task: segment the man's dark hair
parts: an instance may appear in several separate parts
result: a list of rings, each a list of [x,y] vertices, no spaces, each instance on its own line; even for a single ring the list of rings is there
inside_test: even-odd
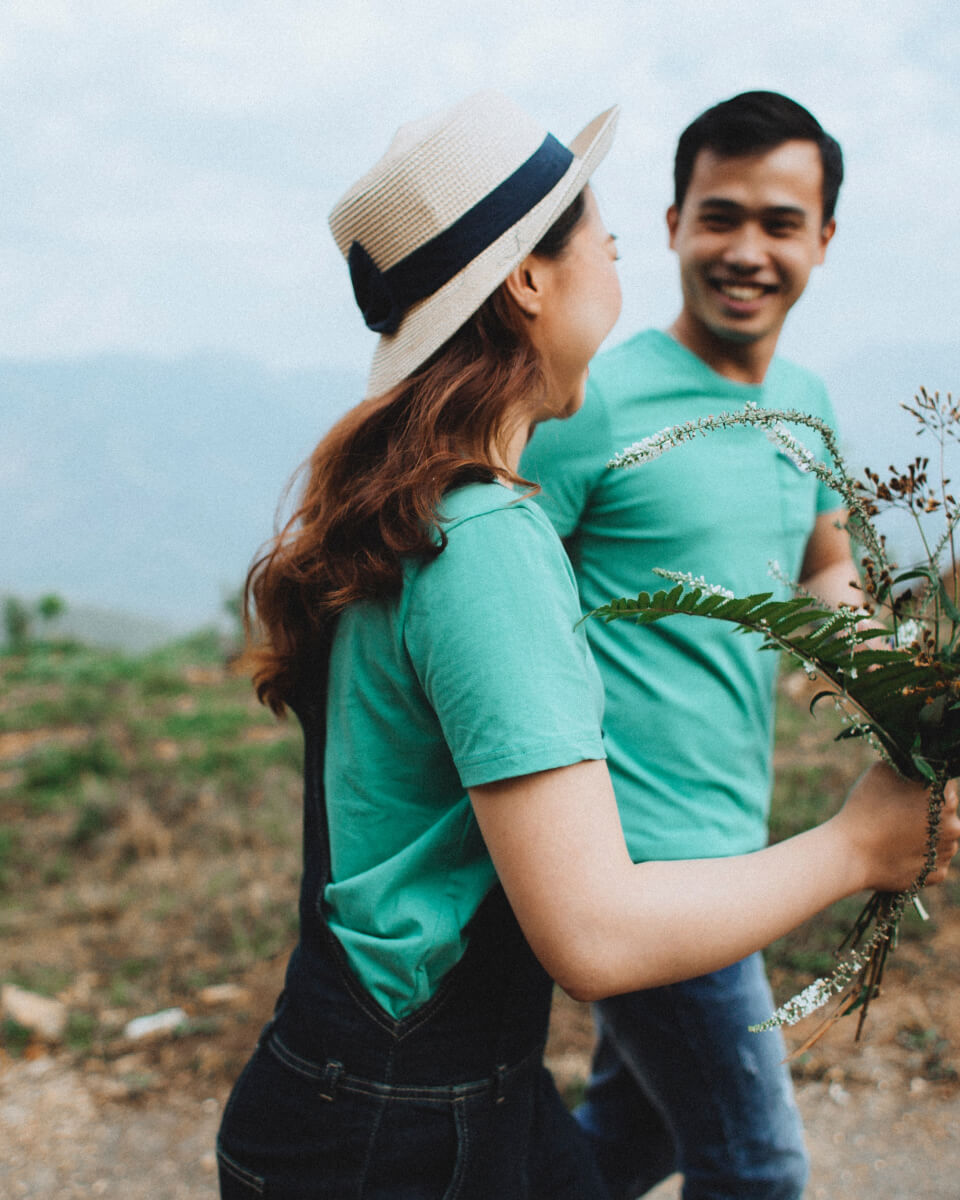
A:
[[[823,169],[822,218],[824,225],[833,216],[843,173],[842,151],[837,141],[827,133],[809,111],[782,94],[764,91],[753,91],[740,94],[705,111],[686,128],[679,139],[674,163],[675,203],[677,210],[681,208],[690,182],[696,157],[701,150],[708,149],[722,157],[733,157],[770,150],[789,140],[805,140],[814,142],[819,150]]]

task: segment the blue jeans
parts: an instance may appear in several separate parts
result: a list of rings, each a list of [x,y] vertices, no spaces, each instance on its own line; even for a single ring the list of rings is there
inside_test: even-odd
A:
[[[221,1200],[556,1200],[609,1200],[588,1146],[542,1063],[552,984],[532,955],[498,887],[473,921],[467,952],[426,1005],[404,1020],[393,1020],[364,991],[331,938],[299,945],[287,973],[287,989],[226,1105],[217,1146]]]
[[[795,1200],[802,1195],[809,1167],[780,1031],[754,1034],[747,1027],[768,1017],[774,1009],[760,954],[717,972],[682,983],[606,999],[595,1006],[598,1041],[586,1098],[574,1116],[593,1144],[600,1169],[615,1200],[634,1200],[676,1170],[684,1174],[683,1200]]]

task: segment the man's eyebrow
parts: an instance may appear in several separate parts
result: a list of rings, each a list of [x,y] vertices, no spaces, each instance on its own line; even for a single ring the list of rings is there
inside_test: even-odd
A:
[[[747,211],[746,206],[725,197],[713,197],[709,196],[700,200],[698,206],[700,210],[709,209],[737,213]],[[807,210],[801,206],[787,205],[769,205],[758,210],[765,216],[793,216],[806,219],[808,215]]]

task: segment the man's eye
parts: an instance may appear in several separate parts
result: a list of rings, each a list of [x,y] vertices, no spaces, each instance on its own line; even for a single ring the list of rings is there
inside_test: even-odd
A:
[[[767,232],[771,235],[777,237],[784,237],[789,236],[795,233],[799,230],[800,226],[798,222],[789,220],[776,221],[768,222],[766,226]]]
[[[700,218],[704,227],[710,230],[715,231],[725,230],[733,227],[734,223],[732,218],[723,214],[705,214]]]

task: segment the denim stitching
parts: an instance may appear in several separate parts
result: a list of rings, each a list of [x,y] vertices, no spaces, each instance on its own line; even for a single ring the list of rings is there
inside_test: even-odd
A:
[[[265,1179],[250,1172],[238,1163],[218,1144],[216,1148],[216,1153],[218,1160],[225,1171],[239,1181],[263,1196],[265,1189]]]
[[[486,1092],[491,1092],[496,1103],[502,1103],[505,1098],[502,1093],[509,1079],[541,1053],[539,1048],[511,1067],[497,1064],[492,1075],[481,1079],[455,1084],[433,1085],[399,1085],[365,1079],[344,1072],[340,1063],[330,1060],[322,1066],[295,1054],[274,1032],[266,1046],[279,1061],[295,1072],[316,1083],[328,1083],[332,1077],[337,1090],[343,1090],[368,1096],[412,1100],[437,1104],[454,1103],[471,1098]]]
[[[463,1104],[454,1104],[453,1109],[454,1124],[457,1136],[457,1155],[451,1182],[442,1200],[457,1200],[461,1193],[464,1180],[468,1172],[470,1149],[470,1143],[469,1122],[466,1118],[465,1108]]]

